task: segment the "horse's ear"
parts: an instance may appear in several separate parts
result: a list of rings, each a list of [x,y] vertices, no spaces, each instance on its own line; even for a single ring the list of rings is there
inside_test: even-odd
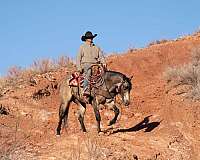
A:
[[[128,79],[132,80],[133,76],[133,75]]]

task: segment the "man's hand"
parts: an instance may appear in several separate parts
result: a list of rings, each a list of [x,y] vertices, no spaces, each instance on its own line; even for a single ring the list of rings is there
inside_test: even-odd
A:
[[[104,64],[103,65],[104,70],[107,70],[107,66],[108,65]]]

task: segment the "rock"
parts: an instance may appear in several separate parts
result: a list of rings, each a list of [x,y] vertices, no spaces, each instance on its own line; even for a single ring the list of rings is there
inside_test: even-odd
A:
[[[134,160],[138,160],[138,159],[137,155],[133,154],[133,158]]]
[[[9,114],[8,110],[4,107],[3,107],[1,103],[0,110],[0,114],[7,115]]]

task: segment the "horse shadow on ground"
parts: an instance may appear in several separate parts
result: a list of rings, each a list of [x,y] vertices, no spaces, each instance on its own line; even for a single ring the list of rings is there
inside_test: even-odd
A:
[[[160,124],[162,120],[158,122],[150,122],[149,117],[153,116],[151,115],[146,117],[143,119],[143,120],[134,126],[129,128],[121,128],[113,130],[111,134],[113,134],[121,132],[135,132],[139,131],[143,129],[145,129],[144,132],[150,132],[160,125]]]

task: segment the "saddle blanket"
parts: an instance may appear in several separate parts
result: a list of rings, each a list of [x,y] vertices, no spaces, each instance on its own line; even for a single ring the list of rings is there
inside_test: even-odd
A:
[[[79,86],[83,87],[84,76],[82,75],[78,72],[75,72],[71,74],[71,77],[69,81],[69,85],[72,86],[78,87]]]

